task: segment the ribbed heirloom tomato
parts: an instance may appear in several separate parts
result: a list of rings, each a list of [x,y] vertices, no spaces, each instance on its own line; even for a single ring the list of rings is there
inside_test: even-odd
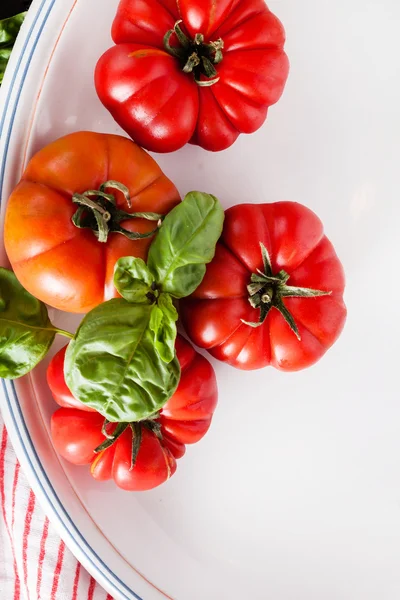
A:
[[[116,45],[107,51],[99,60],[95,74],[95,83],[99,98],[122,128],[138,143],[147,149],[158,152],[171,152],[190,142],[212,151],[222,150],[232,145],[240,133],[253,133],[264,123],[269,107],[278,101],[284,89],[289,69],[288,59],[284,51],[285,33],[282,25],[262,0],[121,0],[112,29],[112,36]]]
[[[77,132],[61,138],[42,149],[31,159],[19,183],[8,200],[5,221],[4,238],[6,250],[13,269],[21,284],[37,298],[58,309],[70,312],[87,312],[100,303],[117,295],[113,283],[113,271],[116,261],[123,256],[134,256],[146,259],[151,237],[160,216],[170,211],[180,200],[177,190],[150,156],[130,140],[120,136],[86,132]]]
[[[318,361],[340,335],[346,319],[346,309],[343,299],[345,283],[343,268],[331,243],[324,234],[322,223],[312,211],[296,202],[278,202],[269,204],[248,204],[236,205],[226,211],[223,235],[217,246],[214,260],[209,264],[202,283],[191,296],[180,303],[181,314],[186,331],[194,343],[208,350],[215,357],[241,369],[256,369],[271,365],[286,372],[305,368]]]
[[[113,479],[120,488],[133,491],[149,490],[168,480],[176,471],[176,461],[185,454],[185,444],[197,443],[208,431],[217,402],[217,384],[214,371],[210,363],[192,348],[190,343],[178,335],[176,342],[176,350],[181,369],[181,379],[176,391],[154,419],[137,423],[106,424],[102,415],[76,400],[66,386],[63,371],[66,346],[54,356],[48,368],[47,379],[54,398],[61,407],[53,414],[51,422],[52,439],[56,450],[68,461],[77,465],[90,464],[91,475],[98,480]]]

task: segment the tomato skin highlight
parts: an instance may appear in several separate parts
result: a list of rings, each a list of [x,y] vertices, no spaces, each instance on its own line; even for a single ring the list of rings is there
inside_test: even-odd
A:
[[[149,150],[157,152],[168,152],[176,150],[189,142],[210,151],[221,151],[232,145],[241,133],[253,133],[264,123],[270,106],[276,103],[282,95],[289,72],[289,61],[284,51],[285,35],[283,26],[262,0],[220,0],[213,2],[202,0],[164,0],[160,3],[156,0],[121,0],[112,27],[112,36],[115,46],[106,51],[99,60],[95,72],[95,85],[99,98],[119,125],[138,143]],[[198,66],[184,72],[185,63],[194,51],[198,56]],[[181,43],[174,27],[177,23],[187,39],[186,45]],[[212,63],[213,75],[209,74],[202,61],[204,56]],[[220,44],[221,57],[214,56],[214,44]],[[196,34],[203,34],[202,42],[193,44]],[[166,45],[164,36],[171,31]]]
[[[59,139],[40,150],[30,161],[21,179],[8,200],[5,218],[4,239],[6,251],[12,267],[21,284],[34,296],[53,307],[67,312],[85,313],[101,303],[118,295],[113,284],[113,272],[116,261],[123,256],[136,256],[145,260],[152,238],[131,240],[118,233],[109,233],[106,244],[99,242],[92,231],[75,227],[71,220],[78,206],[71,201],[73,194],[97,189],[111,179],[127,186],[131,199],[131,208],[120,191],[106,190],[114,195],[118,207],[128,213],[142,212],[168,213],[180,200],[178,192],[173,184],[163,173],[153,158],[130,140],[120,136],[87,132],[77,132]],[[120,223],[126,230],[144,233],[154,230],[154,222],[134,218]]]
[[[198,442],[208,431],[217,404],[218,392],[215,373],[210,363],[203,356],[196,352],[190,343],[178,334],[176,342],[176,349],[181,368],[182,376],[177,390],[161,410],[158,419],[162,438],[157,437],[156,433],[144,424],[141,428],[141,442],[134,468],[131,470],[132,442],[132,429],[130,425],[110,447],[95,454],[94,449],[101,445],[105,440],[102,430],[105,418],[96,411],[89,412],[85,406],[72,396],[65,384],[63,370],[66,347],[62,348],[52,359],[47,370],[47,380],[55,400],[61,407],[53,414],[51,422],[51,432],[54,446],[61,456],[70,462],[77,465],[90,464],[90,472],[95,479],[101,481],[113,479],[117,486],[128,491],[140,491],[152,489],[165,482],[176,472],[177,460],[185,454],[185,445]],[[115,423],[108,427],[108,433],[112,434],[115,428]]]
[[[145,49],[134,44],[125,44],[111,47],[99,61],[96,68],[95,79],[100,100],[108,107],[116,121],[136,143],[155,152],[173,152],[188,142],[195,130],[199,103],[197,91],[186,76],[177,66],[176,60],[167,53],[151,48]],[[166,105],[170,107],[166,115]],[[147,93],[150,85],[151,94]],[[151,128],[146,124],[152,122]],[[179,128],[175,127],[179,120]],[[133,127],[132,122],[138,123]]]
[[[76,465],[80,465],[89,464],[93,459],[93,450],[104,441],[104,437],[100,431],[105,419],[98,413],[91,413],[75,408],[64,408],[56,411],[53,415],[51,421],[51,431],[53,443],[56,449],[63,458]]]
[[[343,299],[345,280],[343,268],[330,241],[325,237],[321,221],[311,210],[295,202],[279,202],[268,204],[242,204],[234,206],[226,211],[224,230],[213,261],[208,265],[206,274],[201,284],[190,297],[180,302],[180,314],[188,336],[197,345],[208,350],[212,356],[239,369],[254,370],[270,365],[284,371],[296,371],[309,367],[318,361],[339,337],[346,319],[346,309]],[[263,269],[260,241],[267,249],[271,259],[272,272],[276,274],[283,270],[289,275],[288,285],[330,292],[331,295],[310,298],[284,297],[284,305],[292,313],[302,340],[298,339],[278,310],[272,308],[263,324],[255,329],[242,322],[258,322],[259,310],[250,306],[248,287],[252,274]]]
[[[93,478],[99,481],[106,481],[112,479],[112,474],[113,464],[115,453],[115,444],[109,448],[99,453],[96,457],[92,462],[90,467],[90,471]]]

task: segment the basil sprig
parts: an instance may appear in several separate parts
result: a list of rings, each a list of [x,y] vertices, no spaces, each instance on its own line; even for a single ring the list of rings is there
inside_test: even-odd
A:
[[[12,272],[4,268],[0,268],[0,377],[11,379],[21,377],[29,372],[44,358],[51,346],[57,332],[71,338],[72,335],[53,326],[48,316],[46,306],[24,289]]]
[[[67,349],[64,365],[64,373],[67,385],[75,397],[100,413],[110,422],[136,422],[151,418],[160,410],[176,390],[180,377],[180,367],[175,350],[177,311],[173,300],[191,294],[203,279],[207,264],[214,256],[216,243],[222,232],[224,213],[219,201],[213,196],[193,191],[168,214],[150,248],[148,262],[132,257],[121,258],[116,265],[114,283],[122,298],[110,300],[96,307],[85,316],[74,336],[53,326],[49,319],[45,305],[26,291],[10,271],[0,268],[0,376],[14,378],[28,373],[48,352],[57,332],[72,338]]]
[[[199,286],[206,272],[206,266],[214,257],[216,243],[222,232],[224,217],[224,211],[218,199],[211,195],[199,192],[190,192],[165,218],[149,250],[147,267],[142,259],[127,257],[120,259],[115,266],[114,284],[121,295],[129,302],[141,302],[153,305],[150,321],[150,328],[154,335],[154,345],[161,359],[167,363],[171,361],[175,355],[176,323],[178,315],[172,300],[179,299],[189,295]]]
[[[122,298],[105,302],[90,312],[82,322],[67,350],[64,369],[67,385],[76,397],[99,412],[112,422],[133,422],[147,419],[156,413],[173,394],[179,382],[180,369],[175,350],[177,311],[174,304],[174,298],[181,298],[191,293],[202,282],[207,264],[214,256],[216,243],[222,232],[224,216],[223,208],[214,196],[192,191],[167,215],[150,247],[148,265],[140,258],[128,257],[120,258],[115,267],[114,283]]]

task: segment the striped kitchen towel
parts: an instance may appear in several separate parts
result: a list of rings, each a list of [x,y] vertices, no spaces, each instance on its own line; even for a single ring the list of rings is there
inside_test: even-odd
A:
[[[85,570],[73,556],[59,537],[37,502],[34,494],[30,488],[17,459],[8,437],[7,431],[0,416],[0,600],[113,600]]]

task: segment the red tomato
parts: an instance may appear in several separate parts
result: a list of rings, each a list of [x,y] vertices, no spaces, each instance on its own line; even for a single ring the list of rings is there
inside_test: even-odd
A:
[[[64,369],[64,364],[65,356],[68,344],[56,353],[49,364],[47,371],[47,381],[53,397],[59,406],[69,408],[77,408],[81,411],[96,412],[96,410],[90,407],[73,397],[65,381],[63,369]]]
[[[210,363],[201,355],[195,351],[189,342],[178,335],[176,342],[176,349],[181,368],[181,379],[177,390],[153,421],[130,424],[111,446],[95,454],[94,450],[107,440],[102,432],[104,417],[95,411],[89,412],[87,408],[74,398],[66,386],[63,373],[65,347],[54,356],[48,368],[47,379],[55,400],[62,407],[53,414],[51,424],[52,437],[55,448],[66,460],[76,465],[91,464],[91,475],[98,480],[107,480],[112,478],[120,488],[135,491],[152,489],[170,478],[176,470],[176,460],[185,454],[185,444],[197,443],[208,431],[217,402],[217,384],[214,371]],[[131,469],[132,445],[136,436],[140,438],[140,445],[133,470]],[[117,424],[110,424],[107,429],[108,434],[113,434],[116,430]]]
[[[251,133],[257,130],[266,119],[269,106],[277,102],[282,94],[289,71],[288,59],[284,51],[285,33],[282,25],[262,0],[178,0],[121,0],[112,29],[112,36],[116,45],[107,51],[99,60],[95,74],[96,89],[100,99],[120,126],[138,143],[147,149],[158,152],[171,152],[190,142],[212,151],[222,150],[232,145],[240,133]]]
[[[215,258],[208,266],[204,280],[191,297],[180,302],[181,315],[186,331],[194,343],[208,350],[213,356],[238,368],[250,370],[270,365],[285,371],[296,371],[307,367],[319,360],[340,335],[346,319],[346,309],[343,299],[345,281],[343,269],[331,243],[324,234],[322,223],[312,211],[300,204],[289,202],[278,202],[269,204],[244,204],[235,206],[226,211],[223,235],[217,246]],[[264,264],[260,242],[266,247],[270,260],[270,268]],[[260,319],[265,321],[259,326],[255,326]]]
[[[143,235],[155,229],[156,223],[142,218],[122,219],[118,225],[119,216],[144,211],[165,214],[179,202],[179,195],[175,187],[149,155],[130,140],[119,136],[86,132],[78,132],[61,138],[41,150],[31,159],[20,181],[8,201],[5,219],[4,242],[11,265],[20,282],[30,293],[51,306],[69,312],[86,312],[117,294],[113,284],[113,272],[116,261],[123,256],[135,256],[145,259],[152,238],[129,239],[120,233],[112,232],[121,227],[129,234],[136,231]],[[71,201],[74,195],[79,194],[82,201],[95,201],[104,215],[104,207],[110,207],[115,215],[103,225],[111,230],[105,243],[101,243],[91,229],[75,227],[71,219],[79,206]],[[92,193],[86,198],[84,192],[99,189],[106,181],[111,184],[104,190],[116,200],[116,207],[103,197]],[[96,229],[98,225],[93,213],[83,212],[81,221]],[[131,200],[131,207],[126,197],[112,186],[115,181],[126,186]]]

